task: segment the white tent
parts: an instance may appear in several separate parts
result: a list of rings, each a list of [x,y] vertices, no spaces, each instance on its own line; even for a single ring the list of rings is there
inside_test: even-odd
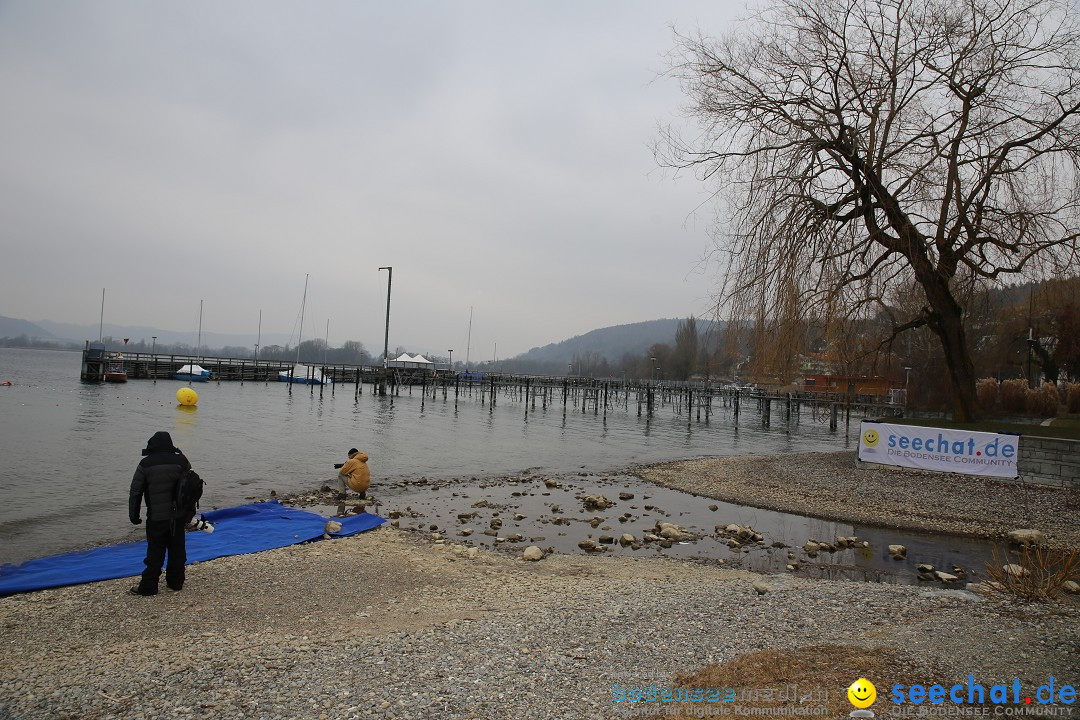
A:
[[[412,357],[407,353],[402,353],[400,356],[388,363],[389,367],[420,369],[432,366],[435,364],[418,354]]]

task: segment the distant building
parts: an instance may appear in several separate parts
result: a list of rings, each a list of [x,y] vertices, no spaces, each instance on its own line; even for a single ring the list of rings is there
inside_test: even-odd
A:
[[[854,376],[808,373],[803,375],[803,389],[807,391],[819,392],[864,394],[869,395],[886,395],[890,393],[891,384],[888,378],[877,376]]]

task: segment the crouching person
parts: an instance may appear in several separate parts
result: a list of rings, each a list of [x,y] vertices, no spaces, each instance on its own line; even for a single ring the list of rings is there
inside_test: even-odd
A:
[[[192,466],[184,454],[174,446],[168,432],[160,431],[153,435],[142,452],[143,458],[138,464],[131,483],[129,497],[129,519],[134,524],[141,524],[141,509],[145,499],[147,550],[145,566],[139,585],[131,589],[131,593],[144,596],[157,595],[158,582],[164,563],[167,587],[175,591],[181,590],[184,584],[186,556],[185,537],[185,524],[190,518],[181,516],[185,511],[174,508],[175,490],[181,474]]]
[[[339,468],[339,473],[337,478],[338,486],[337,500],[342,501],[346,499],[346,492],[350,489],[357,493],[361,499],[366,498],[366,491],[370,486],[370,470],[367,464],[368,455],[359,451],[355,448],[351,448],[348,452],[348,459],[344,464],[335,466]]]

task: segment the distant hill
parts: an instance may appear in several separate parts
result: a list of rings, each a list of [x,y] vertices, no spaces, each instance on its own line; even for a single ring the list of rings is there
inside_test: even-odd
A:
[[[125,326],[106,323],[100,330],[101,334],[106,337],[120,338],[127,337],[136,343],[142,341],[149,345],[153,336],[157,335],[157,343],[161,345],[180,343],[195,346],[198,335],[197,330],[174,331],[142,326]],[[60,338],[81,344],[87,340],[96,340],[99,334],[99,326],[55,322],[47,320],[39,320],[36,325],[51,331],[51,337]],[[258,338],[258,334],[226,334],[203,331],[202,336],[202,345],[206,348],[219,348],[227,346],[252,346]],[[275,344],[283,345],[290,342],[289,336],[283,334],[263,333],[261,343],[264,347]],[[5,334],[0,331],[0,338]],[[291,341],[295,342],[295,336]]]
[[[534,364],[564,366],[578,354],[597,353],[612,363],[616,363],[627,353],[640,355],[646,352],[651,345],[658,343],[674,344],[679,319],[659,319],[598,329],[563,341],[532,349],[525,353],[510,359],[510,361]]]
[[[40,325],[24,320],[0,316],[0,338],[13,338],[24,336],[29,338],[48,339],[54,339],[56,336]]]
[[[644,355],[653,344],[664,343],[673,346],[680,319],[661,319],[601,328],[560,342],[533,348],[525,353],[499,362],[500,368],[511,371],[556,373],[575,360],[575,356],[588,354],[605,358],[612,365],[618,364],[625,354]],[[130,338],[132,347],[147,349],[153,336],[157,336],[156,347],[160,349],[175,344],[195,346],[197,332],[190,330],[181,332],[141,326],[125,326],[107,323],[99,329],[99,325],[82,325],[41,320],[33,322],[0,316],[0,339],[24,336],[81,347],[86,340],[96,340],[99,334],[116,342],[123,338]],[[203,331],[202,346],[212,351],[228,346],[251,347],[256,341],[256,334],[224,334]],[[263,333],[260,346],[283,345],[296,340],[281,334]],[[703,335],[707,330],[709,322],[698,320],[698,331]]]

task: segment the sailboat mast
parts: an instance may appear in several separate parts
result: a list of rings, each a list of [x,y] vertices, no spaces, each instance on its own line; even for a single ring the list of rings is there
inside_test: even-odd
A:
[[[99,343],[101,343],[103,339],[103,317],[105,298],[105,288],[103,288],[102,293],[101,309],[101,313],[99,323]]]
[[[302,339],[302,335],[306,302],[306,297],[308,285],[309,274],[305,274],[305,282],[304,291],[302,299],[301,315],[298,339],[296,362],[297,366],[299,364],[300,356],[300,350]]]
[[[474,307],[470,306],[470,317],[468,329],[467,349],[467,353],[465,367],[467,371],[469,368],[469,358],[471,346],[471,334],[473,315],[473,308]]]
[[[200,299],[200,305],[199,320],[198,329],[197,350],[197,354],[200,361],[202,359],[201,352],[201,336],[202,326],[203,304],[203,299]]]

